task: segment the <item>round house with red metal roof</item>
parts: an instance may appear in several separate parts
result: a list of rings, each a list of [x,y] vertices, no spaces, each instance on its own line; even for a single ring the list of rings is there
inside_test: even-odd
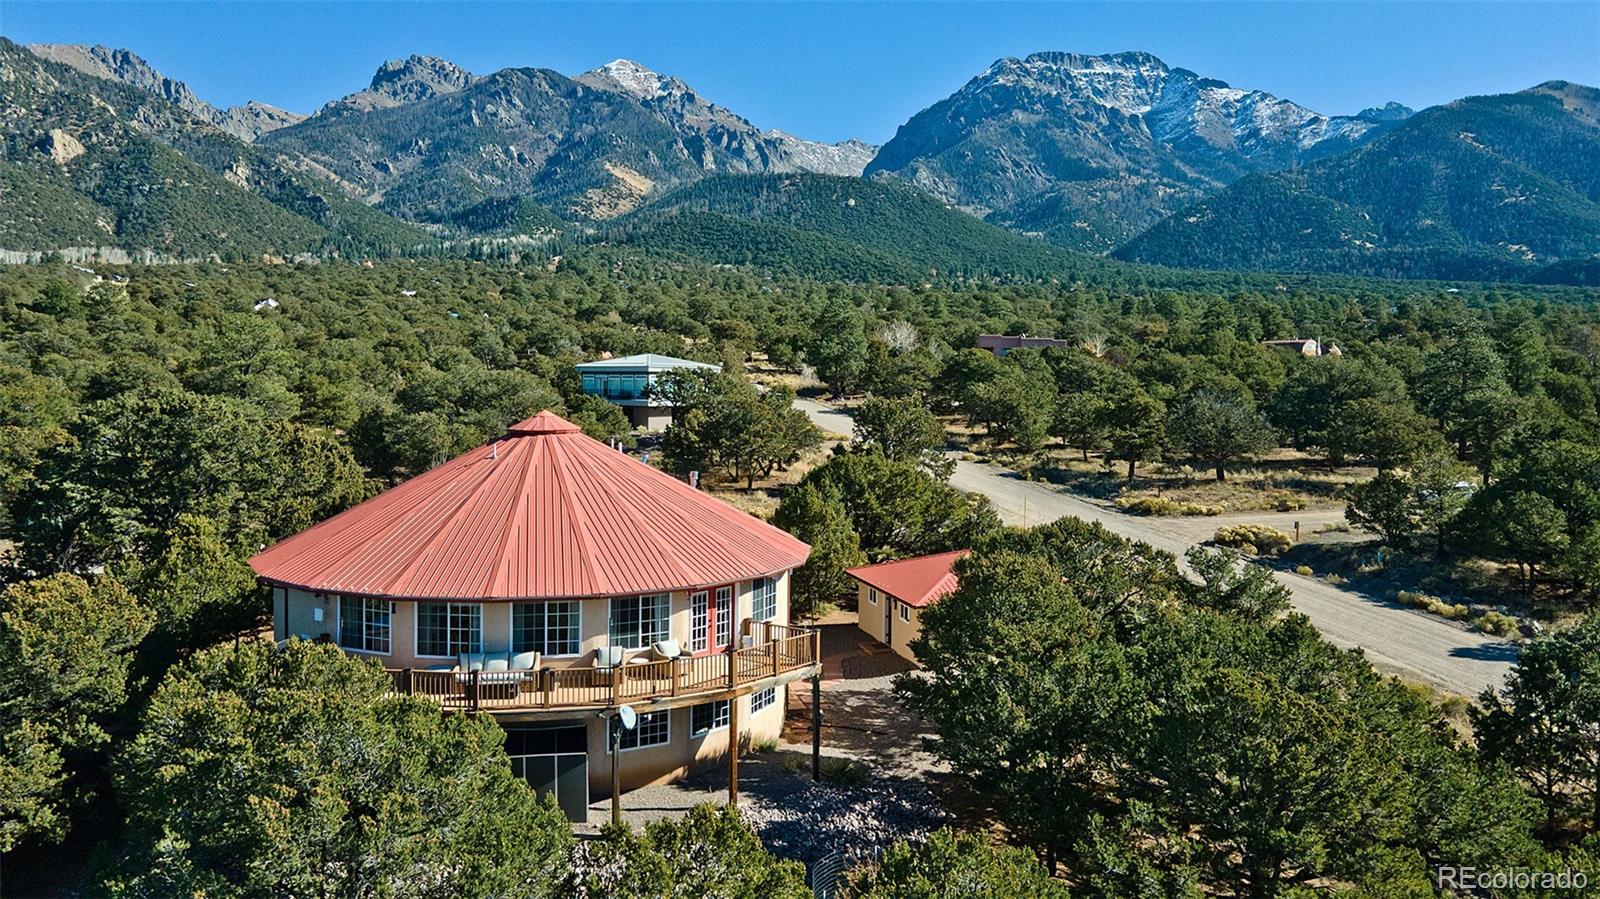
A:
[[[749,740],[777,736],[782,726],[787,684],[819,674],[817,634],[788,626],[790,574],[809,554],[806,543],[583,434],[579,428],[547,410],[514,426],[504,435],[258,553],[250,564],[272,591],[276,638],[326,641],[383,664],[399,691],[431,697],[447,709],[492,713],[506,729],[514,767],[539,789],[553,793],[572,819],[585,820],[591,797],[611,793],[611,745],[616,741],[622,789],[669,780],[724,759]],[[635,728],[623,731],[614,720],[624,704],[639,714]]]

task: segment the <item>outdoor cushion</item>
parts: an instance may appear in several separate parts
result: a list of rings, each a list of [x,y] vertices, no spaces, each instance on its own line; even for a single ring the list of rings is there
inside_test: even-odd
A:
[[[485,653],[462,653],[460,656],[460,669],[465,672],[480,671],[484,669],[485,663]]]
[[[597,650],[595,666],[605,668],[616,667],[621,665],[624,651],[623,647],[603,647]]]
[[[666,660],[674,659],[678,657],[682,654],[679,646],[675,640],[663,640],[655,643],[652,647],[653,653],[659,658]]]
[[[539,653],[534,651],[528,651],[513,654],[510,659],[509,667],[514,670],[530,670],[537,667],[539,663]]]
[[[496,654],[486,660],[483,670],[487,672],[502,672],[507,671],[509,666],[506,656]]]

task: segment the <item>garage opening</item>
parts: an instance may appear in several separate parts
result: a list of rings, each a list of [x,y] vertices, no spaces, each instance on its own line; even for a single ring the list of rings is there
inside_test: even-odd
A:
[[[587,762],[587,735],[585,725],[531,728],[507,728],[506,752],[510,756],[513,773],[522,778],[539,793],[554,795],[559,806],[571,822],[587,822],[589,800]]]

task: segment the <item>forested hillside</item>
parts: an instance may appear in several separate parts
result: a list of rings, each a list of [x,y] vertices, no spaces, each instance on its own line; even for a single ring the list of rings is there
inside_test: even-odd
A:
[[[116,247],[136,256],[147,251],[171,259],[217,255],[225,258],[324,251],[369,252],[398,250],[427,240],[426,234],[350,198],[334,185],[298,171],[275,156],[245,144],[156,95],[39,58],[22,47],[0,37],[0,99],[5,100],[3,169],[6,201],[0,213],[0,250],[46,252],[71,246]]]
[[[888,180],[796,174],[712,177],[673,192],[601,233],[627,244],[683,253],[709,262],[753,266],[786,275],[874,282],[913,282],[961,276],[1070,277],[1106,266],[1092,256],[1064,250],[987,224],[907,186]]]
[[[1554,81],[1523,93],[1471,98],[1423,111],[1365,147],[1289,173],[1254,175],[1166,219],[1116,252],[1117,258],[1186,267],[1299,271],[1335,271],[1391,277],[1502,279],[1534,277],[1547,266],[1600,253],[1600,124],[1600,90]]]

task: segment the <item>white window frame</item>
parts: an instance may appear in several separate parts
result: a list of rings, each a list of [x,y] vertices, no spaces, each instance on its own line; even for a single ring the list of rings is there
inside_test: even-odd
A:
[[[619,646],[625,649],[638,650],[650,647],[654,642],[671,639],[671,593],[656,593],[622,597],[612,597],[608,602],[607,625],[607,646]],[[615,633],[616,614],[619,603],[633,603],[641,605],[639,638],[644,641],[637,645],[625,644],[617,641]],[[642,604],[646,599],[659,602],[659,606],[663,613],[661,617],[659,630],[653,629],[647,634],[644,629],[645,617],[642,610]]]
[[[349,602],[359,608],[363,616],[362,627],[362,647],[347,646],[344,642],[343,628],[346,612],[347,597],[337,595],[335,607],[335,629],[336,641],[340,648],[352,652],[368,655],[391,656],[393,648],[394,636],[393,629],[394,603],[390,601],[353,597],[348,598]],[[367,648],[368,624],[365,618],[367,603],[384,603],[387,607],[387,620],[384,626],[388,648],[381,650]]]
[[[870,605],[876,606],[879,604],[878,593],[877,589],[869,586],[868,591],[868,601]]]
[[[777,703],[777,693],[778,687],[774,686],[751,693],[750,705],[751,715],[756,714]]]
[[[513,651],[529,651],[517,649],[518,630],[516,624],[516,610],[521,607],[538,606],[545,617],[545,645],[531,650],[539,652],[542,658],[574,658],[582,655],[584,638],[583,621],[583,611],[584,603],[580,600],[554,600],[542,602],[509,603],[510,609],[509,613],[510,623],[509,632]],[[547,651],[549,644],[549,609],[550,605],[571,605],[575,611],[575,628],[574,653],[552,653]]]
[[[736,591],[728,585],[715,588],[713,595],[716,602],[712,637],[715,646],[724,647],[731,645],[733,640],[733,622]]]
[[[483,652],[483,609],[481,603],[426,602],[418,601],[413,606],[413,644],[416,658],[451,659],[458,658],[461,652]],[[475,607],[478,611],[477,619],[478,623],[476,644],[471,649],[460,649],[448,655],[437,655],[421,653],[420,638],[421,607],[425,605],[443,605],[450,609],[461,607]],[[446,627],[448,641],[449,621],[449,613],[447,610]]]
[[[910,623],[910,605],[902,602],[898,604],[898,611],[900,620],[903,622]]]
[[[690,738],[697,738],[719,730],[726,730],[731,723],[732,705],[733,699],[727,700],[716,700],[691,706],[690,711]],[[711,708],[711,722],[709,726],[702,728],[698,726],[695,719],[698,711],[703,708]]]
[[[671,709],[658,712],[640,714],[635,728],[631,731],[623,731],[622,753],[666,745],[672,743],[672,732]],[[641,734],[646,723],[650,722],[652,726],[657,719],[665,721],[660,741],[646,743],[637,743],[632,746],[625,745],[629,736]],[[612,749],[612,742],[610,728],[621,726],[616,716],[608,719],[608,732],[606,736],[606,751],[609,756]]]
[[[708,589],[694,590],[690,595],[691,618],[690,623],[689,648],[691,652],[703,652],[710,649],[711,629],[711,594]]]
[[[771,622],[776,620],[778,611],[777,591],[778,577],[759,578],[752,581],[751,596],[751,619],[760,622]],[[759,604],[770,598],[770,612],[762,616]]]

